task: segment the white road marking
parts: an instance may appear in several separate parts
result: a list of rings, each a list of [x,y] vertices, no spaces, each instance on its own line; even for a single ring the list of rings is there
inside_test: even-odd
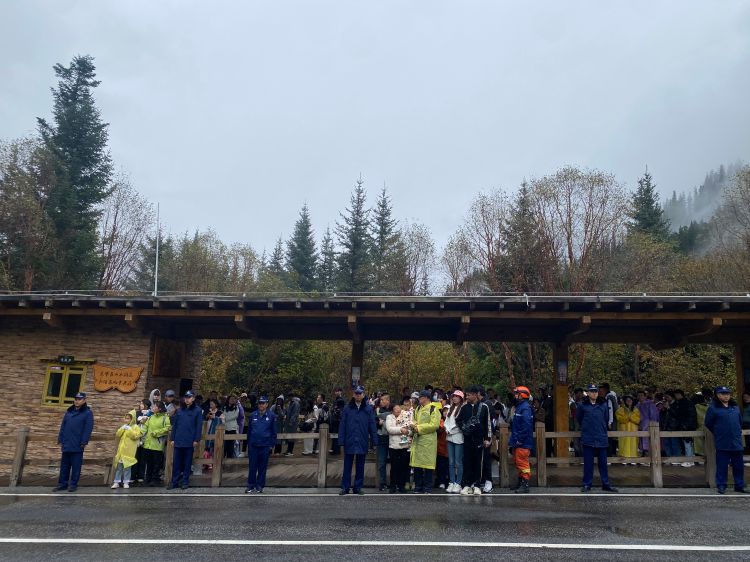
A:
[[[740,498],[750,499],[750,494],[746,495],[728,493],[724,496],[720,496],[714,493],[692,494],[684,493],[599,493],[554,493],[540,492],[522,496],[511,493],[487,494],[480,496],[463,496],[456,494],[448,494],[438,493],[426,495],[404,494],[381,494],[373,492],[362,496],[350,494],[341,498],[344,502],[348,498],[379,498],[402,499],[406,497],[433,498],[460,498],[464,500],[472,500],[478,497],[504,499],[512,498],[526,500],[537,498],[559,497],[584,499],[594,497],[616,498],[620,497],[655,498],[680,498],[703,499]],[[181,491],[169,492],[162,492],[130,493],[122,491],[109,493],[105,492],[78,492],[74,493],[60,492],[56,493],[32,492],[28,493],[18,492],[0,492],[0,496],[27,497],[95,497],[118,498],[157,497],[212,497],[216,498],[227,497],[245,497],[250,496],[258,498],[265,497],[303,498],[308,497],[319,498],[323,497],[340,498],[336,493],[283,493],[265,492],[261,494],[186,492]]]
[[[235,539],[229,540],[215,539],[182,539],[179,544],[219,546],[330,546],[361,547],[365,546],[406,547],[474,548],[557,549],[573,550],[642,551],[659,551],[680,552],[703,551],[709,552],[724,551],[750,551],[750,546],[746,545],[721,546],[715,545],[679,545],[657,544],[591,544],[545,543],[481,542],[453,541],[385,541],[281,540],[247,540]],[[163,545],[165,539],[132,539],[42,538],[0,538],[0,544],[33,544],[80,545],[84,544],[97,545]]]

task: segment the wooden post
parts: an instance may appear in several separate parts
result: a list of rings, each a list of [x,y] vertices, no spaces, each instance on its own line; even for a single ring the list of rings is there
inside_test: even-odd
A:
[[[652,485],[656,488],[663,488],[663,483],[661,449],[660,432],[659,423],[655,421],[651,421],[649,424],[649,438],[651,473]]]
[[[115,441],[115,451],[113,455],[112,461],[110,464],[109,470],[105,472],[104,477],[104,485],[108,485],[113,482],[117,464],[115,461],[117,455],[117,451],[119,442],[116,438]]]
[[[326,487],[327,477],[327,459],[329,444],[329,425],[326,423],[321,423],[318,437],[319,441],[318,474],[317,487],[321,489]]]
[[[735,347],[736,383],[735,395],[741,398],[742,394],[746,389],[750,389],[750,345],[743,345],[737,344]],[[739,405],[742,409],[744,405],[741,399],[737,399]]]
[[[500,468],[499,472],[501,488],[506,488],[510,486],[509,471],[509,459],[508,455],[509,439],[509,431],[508,424],[504,423],[499,423],[499,448],[498,452],[500,460]]]
[[[538,421],[535,426],[536,430],[536,447],[537,469],[537,481],[539,487],[547,487],[546,455],[547,456],[546,450],[545,427],[544,423]]]
[[[21,426],[18,430],[14,459],[13,460],[11,475],[9,487],[13,488],[21,483],[29,434],[29,427],[25,426]]]
[[[570,431],[569,422],[570,411],[569,406],[568,377],[568,361],[569,357],[567,344],[556,343],[553,347],[553,365],[555,376],[553,395],[554,421],[554,430],[557,432],[563,432]],[[555,446],[554,455],[559,458],[569,456],[569,440],[566,438],[555,438]]]
[[[710,488],[715,489],[716,485],[715,477],[716,473],[716,465],[715,442],[713,434],[704,426],[704,442],[705,464],[706,480],[707,484]]]
[[[225,427],[222,425],[218,425],[215,431],[212,472],[211,487],[218,487],[221,485],[222,471],[222,463],[224,454],[225,440]]]
[[[364,342],[355,340],[352,344],[351,367],[351,383],[352,387],[359,384],[362,384],[364,349]]]
[[[174,444],[171,440],[171,433],[168,438],[165,454],[166,455],[165,462],[164,475],[165,485],[168,486],[171,484],[173,468],[174,452]]]

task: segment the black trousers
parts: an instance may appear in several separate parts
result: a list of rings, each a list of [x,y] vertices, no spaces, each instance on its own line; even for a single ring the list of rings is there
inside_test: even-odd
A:
[[[477,446],[469,442],[465,442],[463,447],[464,451],[464,459],[463,486],[483,486],[482,464],[483,444]]]
[[[396,449],[390,448],[391,463],[390,480],[392,490],[393,489],[397,489],[400,491],[404,491],[409,478],[410,472],[409,462],[410,458],[410,453],[408,449]]]
[[[143,453],[145,465],[145,472],[144,483],[150,483],[152,482],[157,483],[160,479],[160,472],[164,457],[163,451],[152,450],[143,448]]]
[[[484,448],[483,446],[482,465],[482,470],[481,479],[483,482],[488,481],[492,482],[492,464],[493,458],[490,447]]]

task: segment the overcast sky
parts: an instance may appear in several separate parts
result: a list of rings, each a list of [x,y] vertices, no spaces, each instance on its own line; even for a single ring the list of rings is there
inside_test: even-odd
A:
[[[54,64],[84,53],[95,57],[100,84],[96,100],[110,128],[111,151],[117,166],[129,173],[137,189],[162,207],[162,218],[173,232],[213,227],[223,239],[270,249],[279,235],[288,236],[302,203],[309,204],[317,234],[335,223],[360,172],[372,201],[384,182],[392,196],[398,218],[425,223],[441,245],[456,228],[476,192],[497,188],[514,190],[524,178],[545,175],[568,163],[611,171],[631,189],[647,164],[663,194],[699,185],[707,170],[738,159],[750,161],[750,1],[517,2],[456,0],[204,2],[3,0],[0,4],[0,139],[33,133],[36,117],[50,115]]]

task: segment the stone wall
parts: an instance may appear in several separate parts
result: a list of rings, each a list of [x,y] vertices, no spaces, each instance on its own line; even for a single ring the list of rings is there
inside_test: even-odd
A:
[[[50,327],[39,319],[5,317],[0,320],[0,381],[5,399],[4,414],[0,419],[0,435],[14,434],[20,425],[31,427],[31,433],[57,434],[66,407],[42,405],[46,372],[49,362],[41,359],[54,359],[61,355],[72,355],[77,360],[91,360],[114,368],[143,367],[143,371],[134,392],[126,394],[114,389],[103,392],[94,391],[93,367],[88,363],[83,389],[87,394],[87,402],[94,412],[95,433],[113,435],[122,422],[122,416],[129,410],[154,387],[179,389],[179,379],[153,377],[155,336],[132,329],[119,319],[67,319],[63,327]],[[197,386],[200,370],[200,342],[186,342],[186,356],[184,378],[193,378]],[[28,458],[53,460],[59,457],[59,450],[51,443],[31,443],[29,445]],[[111,455],[114,442],[89,447],[87,457]],[[12,445],[4,452],[12,454]]]

